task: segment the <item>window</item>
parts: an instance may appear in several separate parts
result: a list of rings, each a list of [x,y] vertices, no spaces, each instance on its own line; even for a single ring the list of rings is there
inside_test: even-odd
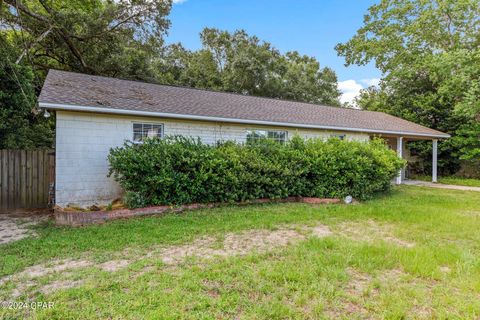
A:
[[[287,131],[262,130],[247,130],[247,142],[253,142],[258,141],[263,139],[267,139],[275,141],[281,143],[285,143],[287,139]]]
[[[345,134],[331,134],[330,137],[333,138],[337,138],[341,140],[344,140],[346,136]]]
[[[133,123],[133,141],[136,142],[140,142],[146,139],[146,138],[159,137],[161,138],[163,135],[163,124],[143,123]]]

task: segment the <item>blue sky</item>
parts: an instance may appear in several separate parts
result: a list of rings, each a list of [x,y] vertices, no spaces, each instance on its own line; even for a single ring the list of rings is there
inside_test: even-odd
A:
[[[314,56],[319,60],[322,66],[328,66],[335,70],[338,76],[339,86],[343,93],[342,101],[351,101],[360,89],[372,84],[376,84],[381,75],[373,64],[361,67],[356,66],[344,67],[344,58],[338,57],[334,48],[337,43],[346,41],[353,36],[358,28],[362,26],[363,17],[369,7],[377,1],[371,0],[196,0],[174,0],[174,5],[170,16],[171,26],[167,39],[167,43],[180,42],[189,49],[196,49],[200,47],[199,33],[205,27],[213,27],[224,30],[232,31],[238,29],[245,29],[250,35],[256,35],[261,39],[271,43],[282,52],[296,50],[303,54]]]

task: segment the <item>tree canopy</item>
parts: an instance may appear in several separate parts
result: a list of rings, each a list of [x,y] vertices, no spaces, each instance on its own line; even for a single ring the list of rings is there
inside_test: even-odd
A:
[[[317,59],[294,52],[281,53],[270,44],[240,30],[231,33],[207,28],[200,33],[202,48],[196,51],[187,50],[180,44],[166,45],[163,40],[170,25],[168,17],[172,4],[170,0],[4,0],[0,4],[0,35],[5,49],[0,52],[1,67],[0,110],[2,137],[9,136],[8,142],[0,147],[28,147],[51,146],[54,127],[52,118],[48,121],[32,112],[35,108],[36,98],[49,68],[139,80],[157,83],[178,85],[324,104],[339,105],[336,73],[328,67],[321,67]],[[26,132],[13,130],[12,123],[22,124]],[[37,133],[33,137],[30,133],[35,126]],[[12,78],[13,73],[19,77],[18,81]],[[38,137],[43,134],[45,138],[39,142]]]
[[[171,1],[131,0],[64,0],[60,1],[46,0],[5,0],[0,3],[0,148],[21,148],[52,147],[54,131],[54,117],[47,119],[36,114],[36,99],[48,69],[52,68],[101,75],[140,79],[149,79],[153,76],[151,62],[161,51],[163,44],[163,36],[170,24],[166,17],[170,11]]]
[[[471,142],[480,138],[479,126],[480,116],[480,10],[478,0],[384,0],[370,7],[364,19],[364,24],[350,40],[335,47],[340,56],[344,56],[347,64],[363,65],[372,61],[384,73],[379,88],[371,88],[364,90],[357,101],[358,105],[364,109],[383,111],[453,134],[453,138],[442,143],[440,156],[444,171],[455,171],[459,164],[458,159],[469,160],[478,166],[479,144]],[[426,159],[429,155],[429,146],[416,144],[420,153]]]
[[[158,54],[163,44],[163,36],[169,26],[168,16],[171,6],[171,1],[133,0],[64,0],[60,1],[46,0],[4,0],[6,5],[1,5],[0,11],[3,26],[8,28],[15,46],[22,49],[22,54],[18,59],[27,59],[34,68],[46,70],[53,68],[96,74],[142,79],[149,76],[151,59]]]
[[[0,141],[0,149],[15,149],[39,147],[51,147],[53,138],[53,123],[47,120],[35,112],[35,103],[34,72],[30,66],[22,64],[15,64],[14,60],[18,55],[13,47],[0,35]]]
[[[241,30],[231,33],[210,28],[205,28],[200,35],[202,48],[196,51],[189,51],[180,44],[176,44],[168,47],[158,68],[159,72],[158,77],[164,82],[200,88],[205,88],[261,96],[332,105],[339,105],[339,97],[340,93],[337,88],[337,80],[335,72],[327,67],[321,68],[320,63],[313,57],[302,55],[295,51],[282,54],[268,42],[262,41],[254,36],[249,36],[245,31]]]

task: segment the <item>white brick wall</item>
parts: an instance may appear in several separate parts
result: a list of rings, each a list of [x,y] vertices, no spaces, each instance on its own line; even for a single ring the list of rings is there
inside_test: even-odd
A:
[[[56,120],[56,204],[62,207],[69,205],[86,206],[96,203],[105,204],[121,196],[122,190],[112,178],[108,178],[108,163],[107,158],[110,148],[122,145],[125,140],[131,140],[133,136],[133,122],[141,122],[160,123],[164,124],[164,135],[181,135],[201,138],[204,143],[214,143],[220,140],[234,140],[238,142],[244,142],[246,138],[246,131],[250,129],[263,129],[267,127],[236,124],[179,120],[141,117],[122,116],[75,112],[57,111]],[[328,138],[333,132],[322,130],[311,130],[276,127],[269,127],[273,129],[287,130],[289,138],[297,134],[305,138],[320,137]],[[367,141],[369,138],[368,134],[356,133],[346,133],[347,139]]]

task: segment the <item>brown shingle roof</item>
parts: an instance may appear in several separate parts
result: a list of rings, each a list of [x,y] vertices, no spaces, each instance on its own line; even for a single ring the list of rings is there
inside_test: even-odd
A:
[[[248,123],[250,121],[267,124],[289,125],[293,127],[313,127],[342,130],[390,133],[402,133],[413,136],[448,137],[447,134],[380,112],[366,111],[266,98],[180,87],[161,85],[67,72],[54,70],[50,70],[39,97],[40,106],[56,109],[83,110],[94,107],[97,112],[116,113],[127,110],[131,115],[134,111],[140,114],[157,113],[165,118],[169,113],[173,118],[181,116],[185,118],[202,118],[216,120],[224,119],[230,122]]]

